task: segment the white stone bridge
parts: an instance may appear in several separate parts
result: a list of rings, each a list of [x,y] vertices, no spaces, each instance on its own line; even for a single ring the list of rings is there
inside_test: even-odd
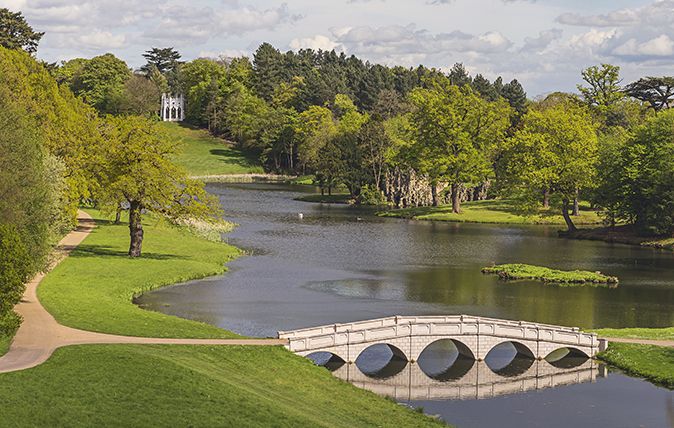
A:
[[[439,340],[451,339],[461,355],[480,361],[496,346],[505,342],[511,342],[519,354],[542,360],[554,351],[564,348],[576,353],[580,352],[588,357],[593,357],[607,346],[606,340],[598,339],[596,334],[581,332],[579,328],[461,315],[450,316],[395,316],[349,323],[328,325],[289,331],[278,331],[278,338],[288,340],[287,349],[299,355],[306,356],[319,352],[329,352],[348,363],[353,363],[364,350],[375,344],[387,344],[396,357],[415,363],[426,347]]]

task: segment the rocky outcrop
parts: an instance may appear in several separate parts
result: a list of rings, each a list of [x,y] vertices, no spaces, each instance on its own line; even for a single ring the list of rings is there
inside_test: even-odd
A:
[[[397,208],[404,208],[418,206],[431,206],[433,203],[433,197],[434,191],[428,178],[411,168],[394,167],[387,170],[382,184],[384,188],[382,190],[388,202]],[[466,201],[481,200],[487,199],[491,183],[486,181],[479,186],[466,188],[462,186],[460,190],[462,202]],[[451,203],[450,187],[448,183],[439,183],[435,190],[440,204]]]

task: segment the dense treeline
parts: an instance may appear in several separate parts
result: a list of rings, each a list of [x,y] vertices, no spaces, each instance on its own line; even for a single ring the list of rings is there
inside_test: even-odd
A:
[[[302,175],[311,173],[322,190],[329,193],[343,186],[357,202],[401,206],[451,204],[454,212],[460,213],[462,201],[495,197],[513,199],[525,211],[553,208],[561,210],[570,231],[575,229],[572,216],[577,215],[581,197],[603,212],[608,224],[634,223],[641,233],[671,233],[670,203],[662,200],[667,181],[660,175],[644,173],[667,166],[662,156],[650,159],[636,148],[647,144],[651,154],[668,147],[651,147],[656,141],[644,137],[650,128],[665,125],[666,112],[674,96],[674,79],[669,77],[646,77],[623,87],[617,66],[605,64],[582,70],[579,95],[557,92],[532,102],[516,79],[504,84],[501,77],[492,82],[480,75],[472,76],[458,63],[448,73],[420,66],[415,68],[389,67],[369,63],[343,53],[307,50],[281,52],[264,42],[250,58],[180,60],[180,54],[172,48],[154,48],[144,53],[148,63],[135,74],[120,60],[108,54],[90,59],[74,59],[54,69],[56,79],[103,113],[155,114],[160,91],[186,94],[186,120],[232,140],[243,149],[256,153],[268,171]],[[644,168],[634,170],[633,165],[643,161]]]
[[[93,202],[102,208],[114,212],[123,208],[129,211],[130,243],[129,256],[140,256],[143,236],[141,217],[145,212],[153,212],[175,220],[187,218],[208,218],[219,213],[216,201],[204,192],[202,184],[189,179],[171,160],[178,147],[158,131],[154,113],[160,88],[145,77],[134,76],[122,61],[109,54],[90,60],[76,60],[67,66],[59,67],[39,62],[32,57],[42,35],[31,28],[20,14],[0,8],[0,148],[0,336],[11,335],[21,321],[12,310],[23,294],[24,285],[31,275],[47,267],[49,253],[53,246],[75,223],[78,207],[84,202]],[[118,112],[118,117],[105,114]]]

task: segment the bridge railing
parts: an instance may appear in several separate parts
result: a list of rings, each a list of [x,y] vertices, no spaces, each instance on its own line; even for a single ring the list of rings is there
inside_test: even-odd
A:
[[[465,315],[451,315],[447,316],[393,316],[347,323],[338,323],[278,332],[279,338],[289,338],[310,337],[330,333],[352,331],[358,331],[381,327],[387,327],[402,324],[408,325],[413,324],[444,323],[497,323],[502,325],[506,325],[520,327],[534,327],[552,329],[560,331],[579,332],[579,328],[521,321],[507,320],[485,317]]]

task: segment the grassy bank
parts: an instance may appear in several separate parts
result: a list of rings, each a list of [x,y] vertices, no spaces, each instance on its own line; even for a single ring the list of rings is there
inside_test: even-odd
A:
[[[40,299],[49,312],[62,324],[73,327],[92,331],[137,336],[168,337],[207,337],[222,338],[236,335],[213,326],[140,309],[132,303],[132,298],[139,293],[179,282],[223,273],[226,269],[223,264],[240,254],[236,248],[222,243],[207,241],[180,229],[146,218],[143,258],[133,259],[128,257],[128,225],[122,224],[116,225],[107,220],[98,211],[90,211],[98,225],[81,245],[66,259],[47,275],[38,289]]]
[[[622,225],[613,227],[605,227],[582,229],[569,233],[564,233],[564,237],[574,239],[594,240],[607,242],[641,246],[669,250],[674,250],[674,238],[669,236],[653,237],[647,237],[641,236],[633,225]]]
[[[664,328],[632,328],[614,329],[608,328],[591,330],[594,332],[603,337],[627,338],[636,339],[665,340],[674,340],[674,327],[668,327]]]
[[[60,349],[45,364],[30,370],[0,375],[0,404],[3,426],[185,426],[202,427],[225,426],[239,427],[258,426],[292,427],[303,426],[346,427],[374,426],[405,427],[439,426],[439,422],[335,378],[326,370],[279,347],[137,346],[116,345],[96,346],[71,347]]]
[[[451,206],[447,205],[436,207],[417,207],[384,211],[378,214],[385,217],[395,217],[422,220],[481,223],[506,224],[532,224],[565,225],[564,219],[557,210],[540,210],[537,214],[529,215],[522,213],[512,201],[504,200],[470,201],[462,204],[462,214],[453,214]],[[587,205],[582,204],[579,216],[573,217],[573,221],[578,225],[600,224],[601,220],[595,211],[590,210]]]
[[[176,159],[176,163],[186,168],[189,173],[196,176],[211,175],[244,174],[262,174],[264,171],[257,160],[237,149],[231,144],[222,139],[211,136],[206,130],[198,129],[175,123],[162,122],[162,126],[169,136],[183,143],[182,152]]]
[[[481,273],[498,275],[501,279],[508,280],[516,280],[520,279],[541,281],[547,283],[571,285],[614,285],[618,283],[618,278],[605,275],[599,272],[594,272],[577,270],[571,271],[564,271],[545,267],[522,264],[503,264],[483,268]]]
[[[668,347],[619,343],[610,343],[609,347],[606,351],[599,354],[599,358],[621,369],[631,375],[642,377],[652,382],[669,388],[674,390],[674,348]]]

